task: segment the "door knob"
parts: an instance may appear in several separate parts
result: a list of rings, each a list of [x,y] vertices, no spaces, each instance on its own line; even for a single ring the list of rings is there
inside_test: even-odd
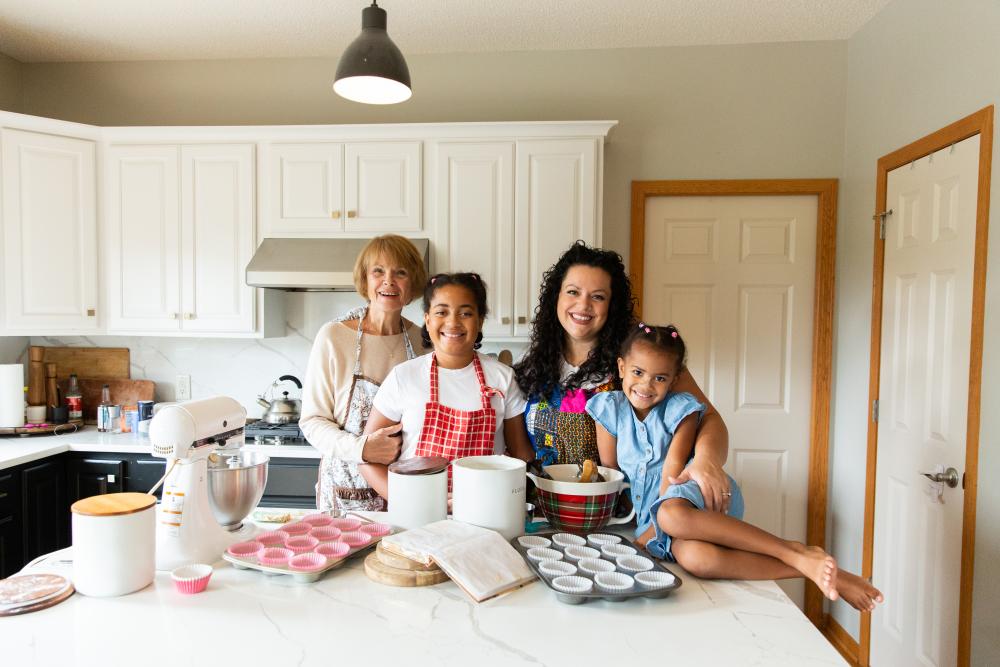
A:
[[[357,212],[353,210],[349,210],[347,214],[348,218],[354,218],[357,216]]]
[[[953,488],[957,487],[959,483],[959,475],[956,469],[949,467],[944,472],[934,473],[922,473],[925,477],[934,482],[947,484],[948,487]]]
[[[336,210],[331,212],[331,218],[334,219],[339,219],[341,216],[341,212],[340,210]]]

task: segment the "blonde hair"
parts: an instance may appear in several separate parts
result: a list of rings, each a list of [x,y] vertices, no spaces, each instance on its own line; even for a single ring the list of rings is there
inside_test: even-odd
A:
[[[381,257],[386,261],[406,270],[411,277],[411,292],[408,304],[422,294],[427,278],[425,266],[418,250],[410,240],[399,235],[389,234],[373,238],[360,252],[354,265],[353,276],[356,290],[364,299],[368,300],[367,285],[367,275],[370,265]]]

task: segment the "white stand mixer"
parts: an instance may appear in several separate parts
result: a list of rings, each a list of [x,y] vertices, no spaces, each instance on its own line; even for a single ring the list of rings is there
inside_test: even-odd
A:
[[[156,570],[169,570],[191,563],[211,563],[217,560],[229,545],[240,538],[238,534],[226,531],[215,518],[209,504],[207,459],[213,452],[235,438],[241,439],[246,420],[246,411],[235,399],[220,396],[166,406],[153,417],[149,431],[153,455],[168,460],[161,503],[157,506],[156,547]]]

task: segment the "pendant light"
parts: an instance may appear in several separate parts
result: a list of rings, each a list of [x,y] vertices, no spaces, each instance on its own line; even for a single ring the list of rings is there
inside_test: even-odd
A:
[[[336,93],[349,100],[370,104],[392,104],[405,101],[411,97],[410,77],[407,65],[401,52],[387,34],[387,13],[374,2],[362,10],[362,32],[345,50],[338,64],[333,88]]]

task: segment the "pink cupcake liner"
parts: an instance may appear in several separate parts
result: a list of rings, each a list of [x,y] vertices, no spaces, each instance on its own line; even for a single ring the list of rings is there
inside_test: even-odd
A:
[[[318,545],[314,551],[314,552],[323,556],[331,560],[340,559],[347,555],[350,551],[350,546],[343,542],[331,542]]]
[[[227,549],[227,553],[238,558],[252,560],[256,558],[260,551],[264,549],[264,545],[258,541],[249,541],[234,544]]]
[[[347,517],[340,517],[338,518],[333,518],[330,524],[344,531],[353,531],[358,529],[362,523],[359,519]]]
[[[310,524],[302,522],[292,523],[284,525],[280,532],[284,532],[291,536],[295,536],[306,535],[312,530],[312,526]]]
[[[285,546],[288,549],[297,554],[303,553],[311,551],[319,544],[319,540],[314,537],[306,535],[291,537],[286,541]]]
[[[283,545],[290,535],[282,530],[278,530],[274,531],[268,531],[257,535],[254,540],[266,546],[279,546]]]
[[[265,549],[258,554],[258,562],[263,565],[278,566],[285,565],[295,553],[290,549],[275,547],[271,547]]]
[[[318,513],[316,514],[311,514],[303,517],[300,521],[315,527],[328,526],[333,522],[333,518],[325,514]]]
[[[359,531],[364,532],[375,537],[385,536],[391,533],[392,529],[389,525],[380,523],[362,524],[358,529]]]
[[[366,545],[372,540],[372,536],[367,533],[356,531],[343,532],[341,536],[341,541],[351,547],[356,547]]]
[[[341,530],[332,526],[316,527],[311,531],[310,536],[315,538],[320,542],[331,542],[337,540],[341,535]]]
[[[295,556],[289,561],[288,565],[290,569],[300,571],[314,571],[325,567],[327,560],[323,555],[312,552],[307,553],[302,553]]]
[[[176,589],[183,594],[192,594],[199,593],[205,590],[214,568],[210,565],[202,564],[192,564],[177,568],[170,573]]]

